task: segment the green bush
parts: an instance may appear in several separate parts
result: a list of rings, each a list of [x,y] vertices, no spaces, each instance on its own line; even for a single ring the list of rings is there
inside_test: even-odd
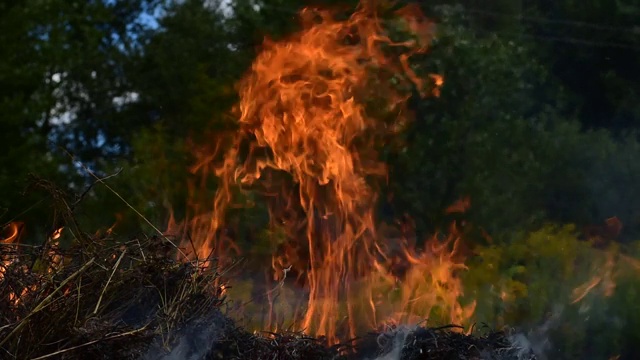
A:
[[[615,246],[605,250],[593,249],[588,242],[578,240],[574,226],[549,226],[528,234],[517,234],[508,245],[479,247],[476,256],[469,263],[470,270],[464,275],[466,297],[477,299],[476,320],[498,327],[507,326],[517,326],[527,333],[532,343],[540,345],[547,340],[551,343],[546,353],[556,359],[578,359],[587,354],[592,358],[605,358],[628,351],[638,341],[637,326],[640,321],[640,281],[634,276],[637,272],[636,260]],[[585,289],[590,282],[598,277],[602,278],[587,294],[578,301],[578,289]]]

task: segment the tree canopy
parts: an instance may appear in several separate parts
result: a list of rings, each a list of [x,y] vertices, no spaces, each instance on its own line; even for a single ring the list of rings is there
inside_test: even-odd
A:
[[[640,229],[634,180],[639,169],[631,160],[637,153],[638,87],[640,38],[635,20],[639,10],[622,2],[595,1],[584,7],[575,7],[571,1],[550,2],[538,1],[495,2],[488,8],[475,1],[429,3],[424,12],[438,23],[438,35],[429,52],[413,65],[446,77],[441,97],[412,101],[415,120],[402,137],[403,147],[389,147],[384,153],[391,170],[389,182],[383,189],[391,200],[381,202],[381,216],[389,218],[406,215],[416,220],[420,229],[428,232],[444,225],[443,208],[465,195],[474,203],[470,218],[494,234],[551,221],[594,223],[610,216],[619,216],[627,226],[625,234],[633,237]],[[102,176],[121,168],[126,170],[112,181],[137,204],[163,218],[167,201],[177,208],[186,191],[194,148],[211,142],[211,135],[234,128],[235,85],[248,68],[265,37],[279,39],[297,28],[296,13],[303,5],[352,6],[343,2],[319,1],[311,3],[288,0],[264,2],[240,1],[231,2],[203,1],[160,2],[143,0],[71,2],[27,0],[1,4],[0,69],[3,156],[0,182],[5,220],[18,214],[26,220],[42,216],[37,209],[38,195],[23,189],[28,173],[55,179],[62,186],[78,194],[92,180],[80,163]],[[97,188],[91,193],[96,206],[116,215],[122,208]]]

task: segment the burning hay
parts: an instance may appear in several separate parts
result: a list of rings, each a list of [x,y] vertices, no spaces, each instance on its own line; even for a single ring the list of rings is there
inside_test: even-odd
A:
[[[0,350],[3,358],[24,359],[75,359],[91,357],[98,359],[293,359],[334,359],[338,360],[367,359],[525,359],[502,332],[480,337],[468,336],[446,328],[434,329],[419,327],[414,329],[398,328],[370,334],[347,344],[331,345],[326,337],[315,338],[299,333],[287,332],[279,333],[263,332],[251,333],[237,326],[219,310],[224,303],[218,274],[213,266],[204,267],[198,262],[183,263],[172,260],[166,254],[175,250],[171,244],[157,237],[120,242],[108,236],[93,236],[90,246],[73,245],[64,251],[57,245],[56,239],[50,238],[47,246],[30,246],[13,243],[0,246],[0,256],[5,260],[0,281]]]
[[[83,236],[82,242],[76,238],[67,246],[60,246],[63,231],[61,226],[41,247],[5,241],[0,242],[0,257],[3,261],[0,271],[0,349],[3,358],[24,359],[75,359],[91,357],[99,359],[248,359],[327,359],[344,360],[367,359],[375,360],[438,359],[533,359],[522,355],[523,351],[512,345],[506,334],[497,331],[485,336],[469,336],[448,328],[395,328],[373,333],[352,341],[335,344],[324,336],[317,338],[294,332],[249,332],[239,327],[221,311],[225,288],[213,262],[179,262],[172,259],[176,249],[169,240],[158,237],[120,241],[109,235]],[[67,212],[67,220],[74,216]]]

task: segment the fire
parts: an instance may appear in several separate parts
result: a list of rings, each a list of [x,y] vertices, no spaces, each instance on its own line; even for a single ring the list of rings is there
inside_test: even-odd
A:
[[[57,267],[61,266],[63,261],[62,256],[55,251],[59,246],[59,241],[65,226],[62,226],[53,231],[49,237],[47,243],[49,247],[48,254],[48,262],[35,263],[32,269],[23,266],[19,269],[24,272],[33,271],[39,271],[51,274],[55,271]],[[9,245],[14,247],[13,252],[6,252],[9,254],[0,259],[0,281],[4,278],[7,267],[19,261],[18,258],[17,245],[20,239],[24,225],[22,222],[13,222],[7,225],[7,232],[3,239],[0,239],[0,245]],[[13,306],[18,305],[23,297],[37,290],[35,284],[22,289],[19,293],[11,292],[7,294],[8,298]],[[46,268],[41,268],[41,264],[45,264]]]
[[[287,241],[272,260],[276,283],[283,283],[288,270],[296,273],[307,292],[303,314],[294,320],[297,327],[335,342],[338,336],[354,336],[363,324],[369,329],[386,321],[425,320],[435,309],[459,324],[473,313],[473,306],[464,308],[457,303],[463,289],[455,274],[464,266],[453,258],[458,240],[453,237],[443,242],[435,237],[422,252],[404,240],[382,239],[377,234],[373,210],[377,197],[370,181],[384,181],[387,171],[385,164],[378,160],[376,145],[397,133],[409,119],[404,108],[412,87],[422,94],[437,96],[444,81],[442,75],[430,74],[431,84],[409,67],[412,55],[425,52],[435,29],[415,5],[396,11],[401,30],[412,35],[410,40],[394,42],[371,4],[364,3],[346,20],[337,20],[330,11],[307,8],[301,11],[303,30],[282,42],[266,41],[249,72],[239,84],[240,101],[238,105],[240,129],[221,163],[214,171],[219,183],[211,214],[200,214],[189,223],[189,237],[182,245],[195,250],[194,256],[214,255],[223,259],[239,253],[240,249],[225,232],[225,213],[237,203],[237,194],[249,189],[263,194],[267,200],[272,227],[284,231]],[[205,175],[212,169],[213,154],[204,152],[193,171]],[[366,106],[369,101],[377,102],[378,110],[394,120],[382,121]],[[403,262],[406,268],[401,275],[392,272],[393,261]],[[384,299],[391,294],[399,299]]]
[[[6,233],[0,241],[6,244],[10,244],[16,242],[19,238],[20,233],[23,226],[23,224],[19,222],[12,222],[7,225],[7,229]]]
[[[61,228],[56,229],[52,234],[50,238],[50,240],[56,241],[57,240],[61,237],[62,233],[62,232],[64,229],[64,227],[59,227]]]
[[[430,78],[434,81],[435,86],[432,91],[432,95],[435,97],[440,97],[441,89],[441,88],[444,84],[444,77],[438,74],[429,74]]]
[[[57,251],[60,246],[60,239],[64,229],[63,225],[52,232],[48,239],[49,251],[49,262],[47,269],[47,273],[53,273],[55,269],[63,265],[63,259],[61,255]]]
[[[0,239],[0,246],[11,245],[17,243],[20,237],[23,224],[19,222],[10,222],[3,231],[5,232]],[[12,264],[16,260],[12,257],[8,257],[4,258],[0,258],[0,279],[4,278],[3,277],[7,267]]]

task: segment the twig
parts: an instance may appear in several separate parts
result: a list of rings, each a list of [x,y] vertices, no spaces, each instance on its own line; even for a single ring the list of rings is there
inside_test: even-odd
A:
[[[43,198],[41,199],[14,216],[14,217],[2,225],[2,227],[9,225],[9,224],[28,212],[43,202],[47,198]],[[9,211],[7,210],[6,209],[0,217],[3,217]]]
[[[54,296],[56,294],[69,282],[82,273],[94,262],[95,258],[92,258],[78,270],[61,282],[59,286],[50,294],[44,299],[14,328],[5,338],[0,341],[0,348],[16,333],[26,325],[27,321],[34,315],[46,307],[50,303]]]
[[[30,174],[30,186],[42,189],[48,193],[52,198],[56,207],[56,218],[57,216],[57,212],[60,212],[68,231],[84,246],[84,242],[85,238],[74,216],[72,209],[68,203],[66,194],[51,181],[41,178],[33,174]],[[43,240],[43,246],[50,242],[48,237]],[[63,224],[55,224],[54,229],[60,228]],[[58,223],[57,219],[55,222]]]
[[[78,320],[80,308],[81,295],[82,281],[82,277],[80,277],[79,280],[77,288],[77,303],[74,321],[74,327],[78,322]]]
[[[102,339],[95,340],[79,345],[64,349],[45,355],[31,359],[33,360],[37,360],[49,358],[63,353],[71,351],[97,343],[103,341],[107,341],[122,337],[136,334],[136,333],[144,331],[148,326],[147,324],[141,328],[137,329],[127,332],[106,337]]]
[[[122,168],[110,175],[100,178],[92,183],[78,196],[77,195],[77,199],[72,205],[71,203],[71,208],[74,209],[84,198],[88,193],[96,184],[113,177],[117,176],[122,172]]]
[[[135,213],[163,238],[168,242],[183,256],[187,259],[187,255],[174,243],[166,236],[149,220],[117,192],[99,177],[94,173],[90,170],[80,161],[78,161],[84,170],[102,184],[110,191],[115,195],[128,207]],[[70,156],[72,160],[75,160],[75,156],[65,149],[63,147],[62,150]]]
[[[107,288],[121,261],[128,249],[124,249],[120,256],[114,265],[113,270],[110,275],[107,282],[104,287],[96,304],[93,314],[97,314],[100,305],[105,292]]]
[[[145,263],[147,262],[146,257],[142,248],[142,246],[139,240],[137,238],[135,239],[137,243],[140,250],[141,255],[142,253],[142,258]]]

